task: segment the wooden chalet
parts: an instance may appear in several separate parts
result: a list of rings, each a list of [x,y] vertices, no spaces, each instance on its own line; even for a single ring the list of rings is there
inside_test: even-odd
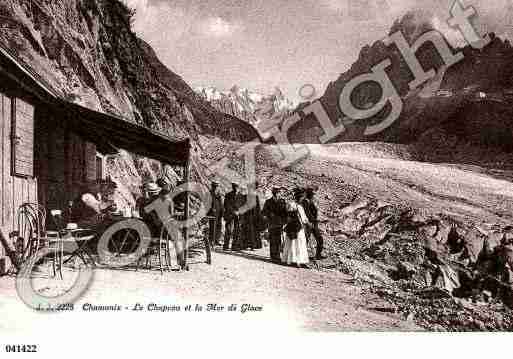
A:
[[[190,143],[188,139],[177,141],[117,116],[98,112],[67,101],[54,89],[11,51],[0,46],[0,187],[0,224],[4,233],[8,233],[16,227],[16,212],[20,205],[26,202],[39,203],[48,209],[64,209],[69,201],[73,199],[83,183],[101,179],[105,176],[103,156],[117,152],[119,148],[175,166],[183,166],[184,180],[188,180],[190,165]],[[6,254],[0,245],[0,262]]]

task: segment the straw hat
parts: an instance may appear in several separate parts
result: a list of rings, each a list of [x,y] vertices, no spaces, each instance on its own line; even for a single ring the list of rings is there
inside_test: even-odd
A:
[[[149,182],[144,185],[144,190],[149,193],[156,193],[160,192],[161,188],[154,182]]]

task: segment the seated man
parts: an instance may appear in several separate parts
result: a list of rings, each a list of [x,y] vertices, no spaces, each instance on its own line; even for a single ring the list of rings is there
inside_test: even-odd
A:
[[[160,236],[160,229],[162,224],[158,217],[158,214],[153,211],[148,211],[147,208],[152,203],[159,198],[159,196],[161,189],[156,183],[152,182],[144,183],[143,190],[143,196],[138,199],[136,203],[136,206],[141,218],[149,227],[152,233],[152,236]]]
[[[99,225],[107,214],[116,210],[116,205],[112,202],[107,203],[103,202],[100,192],[98,184],[85,184],[77,197],[73,201],[71,212],[71,220],[77,224],[81,228],[90,228]]]

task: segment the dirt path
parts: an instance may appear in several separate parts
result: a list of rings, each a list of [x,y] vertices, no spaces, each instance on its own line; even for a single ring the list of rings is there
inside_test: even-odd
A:
[[[363,292],[361,288],[354,286],[350,277],[337,272],[300,269],[272,264],[267,259],[267,248],[256,252],[226,253],[218,252],[213,255],[214,265],[208,266],[193,259],[190,272],[166,272],[163,276],[157,271],[126,271],[96,270],[92,285],[76,306],[73,313],[57,314],[59,326],[73,325],[78,316],[83,323],[99,318],[99,312],[86,316],[81,307],[85,303],[100,305],[118,304],[123,307],[124,315],[113,313],[102,313],[110,330],[137,318],[143,322],[151,320],[152,325],[159,321],[172,319],[177,322],[181,320],[206,328],[216,327],[221,319],[224,325],[242,326],[249,330],[279,330],[371,330],[375,331],[390,330],[420,330],[415,325],[393,314],[381,312],[387,306],[380,299]],[[0,303],[0,331],[27,331],[27,323],[31,323],[31,330],[39,330],[57,323],[53,315],[43,315],[29,311],[17,298],[12,279],[2,278],[0,282],[0,292],[2,296]],[[163,305],[182,305],[182,312],[144,315],[130,310],[138,302],[145,308],[152,303]],[[216,304],[225,308],[232,304],[238,304],[238,311],[221,314],[214,312],[184,313],[183,308],[186,304],[201,304],[205,311],[208,304]],[[241,313],[241,304],[249,304],[255,307],[263,307],[261,312],[251,311]]]

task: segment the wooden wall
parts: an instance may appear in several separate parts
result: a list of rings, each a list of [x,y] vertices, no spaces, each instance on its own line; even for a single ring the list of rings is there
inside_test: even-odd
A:
[[[29,202],[37,202],[38,193],[37,182],[36,178],[26,178],[13,176],[12,167],[12,98],[11,98],[0,92],[0,115],[1,159],[0,170],[1,174],[0,193],[0,199],[1,203],[0,210],[0,223],[6,235],[15,228],[16,220],[16,210],[22,203]],[[0,246],[0,257],[4,256],[3,250]]]
[[[13,95],[8,96],[0,90],[0,189],[0,223],[5,235],[14,230],[17,222],[16,212],[20,205],[27,202],[38,203],[44,206],[48,211],[54,209],[67,209],[68,202],[75,199],[84,183],[96,180],[96,145],[85,141],[74,133],[68,125],[66,114],[56,112],[44,105],[32,103],[36,109],[33,117],[35,133],[33,142],[34,156],[34,175],[29,177],[17,176],[13,175],[13,149],[12,145],[13,131]],[[4,248],[0,245],[0,258],[5,257]],[[21,96],[18,91],[16,96]]]
[[[96,148],[95,144],[85,141],[69,128],[67,119],[61,114],[53,113],[41,108],[36,114],[36,173],[39,184],[39,201],[47,210],[56,209],[66,209],[69,201],[75,199],[84,183],[96,181]]]

